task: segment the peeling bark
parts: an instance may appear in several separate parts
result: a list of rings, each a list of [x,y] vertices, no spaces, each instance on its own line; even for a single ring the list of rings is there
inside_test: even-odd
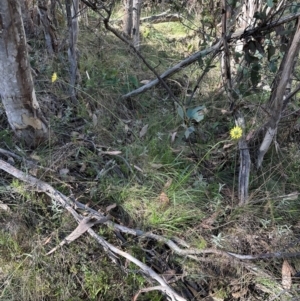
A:
[[[0,93],[5,110],[8,118],[8,122],[18,138],[30,146],[35,146],[48,138],[48,130],[47,123],[41,112],[37,101],[32,79],[30,66],[28,58],[26,39],[21,14],[21,9],[19,1],[13,0],[1,0],[0,19]]]

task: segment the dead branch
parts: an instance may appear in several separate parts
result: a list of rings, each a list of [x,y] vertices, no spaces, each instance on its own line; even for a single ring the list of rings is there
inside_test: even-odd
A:
[[[273,89],[270,97],[271,109],[271,116],[266,126],[266,131],[263,142],[262,142],[258,153],[257,160],[256,164],[257,168],[261,168],[264,156],[268,150],[277,132],[278,124],[281,118],[282,112],[284,105],[284,101],[285,97],[286,87],[290,78],[294,64],[295,59],[299,52],[300,48],[300,18],[298,18],[296,30],[293,38],[291,41],[290,46],[284,57],[282,61],[274,82]]]
[[[173,252],[181,256],[194,255],[201,255],[212,254],[230,258],[244,259],[250,260],[268,258],[273,258],[296,257],[300,256],[300,252],[290,253],[279,252],[253,255],[242,255],[230,252],[210,248],[201,250],[192,248],[188,249],[182,249],[171,239],[149,232],[145,232],[138,229],[133,229],[114,223],[105,216],[97,211],[71,198],[64,195],[50,185],[32,176],[21,171],[4,161],[0,159],[0,168],[20,180],[28,184],[32,191],[42,192],[45,193],[53,199],[59,202],[64,208],[70,212],[78,223],[83,219],[83,215],[76,213],[78,209],[87,212],[90,219],[94,219],[95,223],[103,223],[121,232],[144,238],[150,238],[167,245]],[[110,244],[102,238],[98,236],[97,240],[101,241],[101,245],[105,246],[109,246]],[[110,254],[115,253],[120,255],[115,247],[113,248],[105,248],[114,252]],[[90,227],[87,231],[94,237],[93,231]],[[188,246],[186,243],[180,240],[180,244]],[[115,254],[113,256],[116,258]]]
[[[281,252],[252,255],[244,255],[213,249],[203,249],[205,250],[190,249],[184,250],[179,248],[175,242],[171,240],[155,234],[132,229],[116,224],[109,220],[103,215],[79,202],[65,196],[50,185],[17,169],[4,161],[0,159],[0,168],[20,180],[28,184],[33,191],[44,192],[53,199],[59,202],[64,208],[70,212],[76,221],[80,224],[84,218],[82,215],[77,213],[76,209],[85,210],[89,214],[87,219],[84,223],[83,229],[81,229],[78,238],[85,230],[101,245],[113,262],[118,263],[118,256],[125,258],[139,267],[145,276],[158,282],[160,286],[154,287],[168,296],[168,300],[177,301],[186,301],[186,299],[177,294],[165,281],[165,280],[152,269],[133,256],[117,248],[108,242],[102,237],[95,233],[89,224],[91,220],[93,224],[100,223],[105,223],[117,230],[135,235],[141,237],[154,239],[165,244],[178,255],[186,256],[197,261],[201,259],[192,255],[197,255],[212,254],[224,257],[228,259],[232,258],[239,260],[252,260],[274,258],[279,258],[296,257],[300,256],[300,252],[290,253]],[[252,264],[240,262],[240,264],[249,270],[257,273],[258,268]],[[233,261],[229,260],[232,264],[239,261]],[[136,295],[136,299],[140,292],[148,290],[142,290]],[[186,243],[180,242],[183,246]],[[75,238],[78,233],[75,233]]]
[[[152,67],[151,66],[138,50],[117,31],[117,30],[110,26],[108,20],[104,20],[105,28],[111,32],[117,37],[129,46],[137,55],[154,75],[157,77],[158,83],[159,81],[166,90],[172,99],[173,99],[174,103],[178,103],[178,101],[171,89],[169,87],[166,83],[159,75],[156,70]]]
[[[162,13],[155,15],[144,17],[145,18],[140,18],[140,23],[150,23],[154,24],[168,22],[175,22],[182,21],[182,17],[181,15],[177,13],[173,14],[170,13],[170,10],[169,10]],[[110,23],[118,25],[121,25],[123,21],[124,20],[111,20]]]
[[[74,204],[65,196],[55,189],[50,185],[46,183],[17,169],[4,161],[0,159],[0,168],[20,180],[30,185],[33,191],[37,191],[46,193],[47,195],[56,200],[59,201],[62,206],[71,213],[75,220],[79,223],[84,218],[79,214],[78,214],[74,208]],[[108,242],[102,237],[97,234],[90,228],[88,228],[87,232],[100,243],[113,260],[115,263],[117,260],[117,254],[127,259],[137,265],[142,270],[145,275],[158,282],[164,289],[164,293],[169,296],[172,301],[187,301],[179,295],[165,282],[163,278],[159,276],[156,272],[136,258],[129,254],[117,248]]]
[[[291,14],[276,21],[270,22],[263,26],[257,26],[252,29],[248,30],[240,29],[233,33],[226,36],[227,43],[237,39],[241,39],[246,36],[250,36],[255,33],[259,33],[269,31],[274,28],[282,24],[292,21],[300,16],[300,11],[296,14]],[[212,46],[204,50],[197,52],[190,56],[185,59],[160,75],[160,79],[164,79],[178,72],[182,69],[191,64],[195,62],[201,57],[203,57],[211,53],[220,49],[222,45],[222,40],[220,40]],[[159,79],[154,79],[154,80],[145,85],[122,96],[123,100],[128,98],[145,92],[160,82]]]
[[[168,22],[177,22],[182,20],[182,19],[181,15],[177,13],[175,14],[169,14],[166,12],[164,13],[147,17],[142,18],[140,19],[140,23],[150,23],[154,24]]]
[[[187,66],[198,60],[201,57],[203,57],[213,52],[218,51],[221,47],[222,43],[221,39],[213,46],[202,51],[196,53],[182,61],[170,69],[161,74],[159,78],[164,79],[172,75],[181,70]],[[145,92],[160,82],[159,79],[156,79],[141,87],[122,96],[123,100],[128,98]]]

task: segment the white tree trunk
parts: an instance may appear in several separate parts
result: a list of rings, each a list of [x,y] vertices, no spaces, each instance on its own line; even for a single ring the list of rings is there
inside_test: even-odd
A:
[[[19,0],[1,0],[0,23],[0,93],[2,100],[8,119],[9,124],[19,139],[25,142],[27,145],[34,146],[48,138],[48,129],[47,124],[41,112],[37,101],[32,78],[30,65],[28,59],[26,40],[21,14],[21,10]]]
[[[132,28],[132,24],[133,20],[132,21],[133,5],[133,0],[124,0],[123,3],[124,9],[123,26],[123,31],[124,35],[130,37],[131,35]]]
[[[299,16],[297,23],[296,31],[290,45],[290,47],[286,53],[281,63],[280,69],[278,71],[274,82],[275,82],[271,95],[270,99],[271,107],[271,116],[269,121],[266,127],[267,127],[264,139],[260,146],[257,158],[257,168],[261,168],[264,156],[268,150],[277,132],[278,124],[281,118],[282,108],[283,110],[286,90],[288,84],[293,70],[296,57],[298,57],[300,49],[300,18]]]
[[[139,50],[140,46],[140,31],[139,33],[140,21],[141,3],[142,0],[133,0],[133,21],[132,32],[133,44],[136,49]]]

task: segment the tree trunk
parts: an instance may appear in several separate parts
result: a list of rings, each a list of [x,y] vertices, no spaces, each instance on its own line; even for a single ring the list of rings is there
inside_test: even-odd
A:
[[[268,150],[277,132],[278,124],[281,118],[282,108],[283,110],[286,91],[287,86],[290,80],[290,77],[293,70],[295,60],[299,53],[300,49],[300,16],[297,21],[296,31],[292,40],[291,41],[289,49],[287,50],[283,59],[280,67],[275,78],[272,91],[270,98],[271,110],[271,116],[266,127],[266,132],[263,141],[260,146],[257,158],[257,168],[260,168],[262,164],[264,156]]]
[[[50,16],[53,23],[55,27],[58,27],[58,23],[56,15],[56,0],[51,0],[50,7]]]
[[[32,15],[33,5],[31,1],[28,0],[24,0],[20,2],[21,8],[22,18],[26,35],[26,36],[30,38],[34,37],[36,33],[35,24],[34,24]]]
[[[133,44],[136,49],[139,50],[140,46],[140,31],[139,33],[140,21],[141,3],[142,0],[133,0],[133,21],[132,32]]]
[[[76,90],[75,86],[78,78],[79,77],[78,73],[77,50],[77,44],[79,27],[78,23],[79,5],[79,0],[66,0],[66,8],[68,25],[69,35],[69,42],[68,55],[70,66],[70,96],[73,104],[77,104]]]
[[[123,26],[123,31],[124,35],[130,37],[132,28],[132,14],[133,4],[133,0],[124,0],[123,5],[124,5],[124,9]]]
[[[47,50],[50,55],[53,55],[58,49],[58,45],[57,38],[55,32],[48,15],[48,8],[47,4],[48,0],[39,0],[38,3],[38,11],[43,28],[45,39]]]
[[[41,112],[37,101],[32,78],[30,65],[28,59],[26,40],[24,28],[21,15],[21,9],[19,0],[1,0],[0,23],[0,93],[2,100],[8,119],[9,124],[19,139],[23,141],[30,146],[35,146],[48,138],[48,130],[47,123]]]

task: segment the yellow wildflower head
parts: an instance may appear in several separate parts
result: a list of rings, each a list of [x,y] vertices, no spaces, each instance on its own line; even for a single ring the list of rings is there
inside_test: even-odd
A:
[[[242,137],[243,131],[241,127],[237,126],[236,126],[230,130],[230,133],[231,139],[240,139]]]
[[[58,73],[54,72],[51,79],[52,83],[54,83],[57,79],[57,74]]]

